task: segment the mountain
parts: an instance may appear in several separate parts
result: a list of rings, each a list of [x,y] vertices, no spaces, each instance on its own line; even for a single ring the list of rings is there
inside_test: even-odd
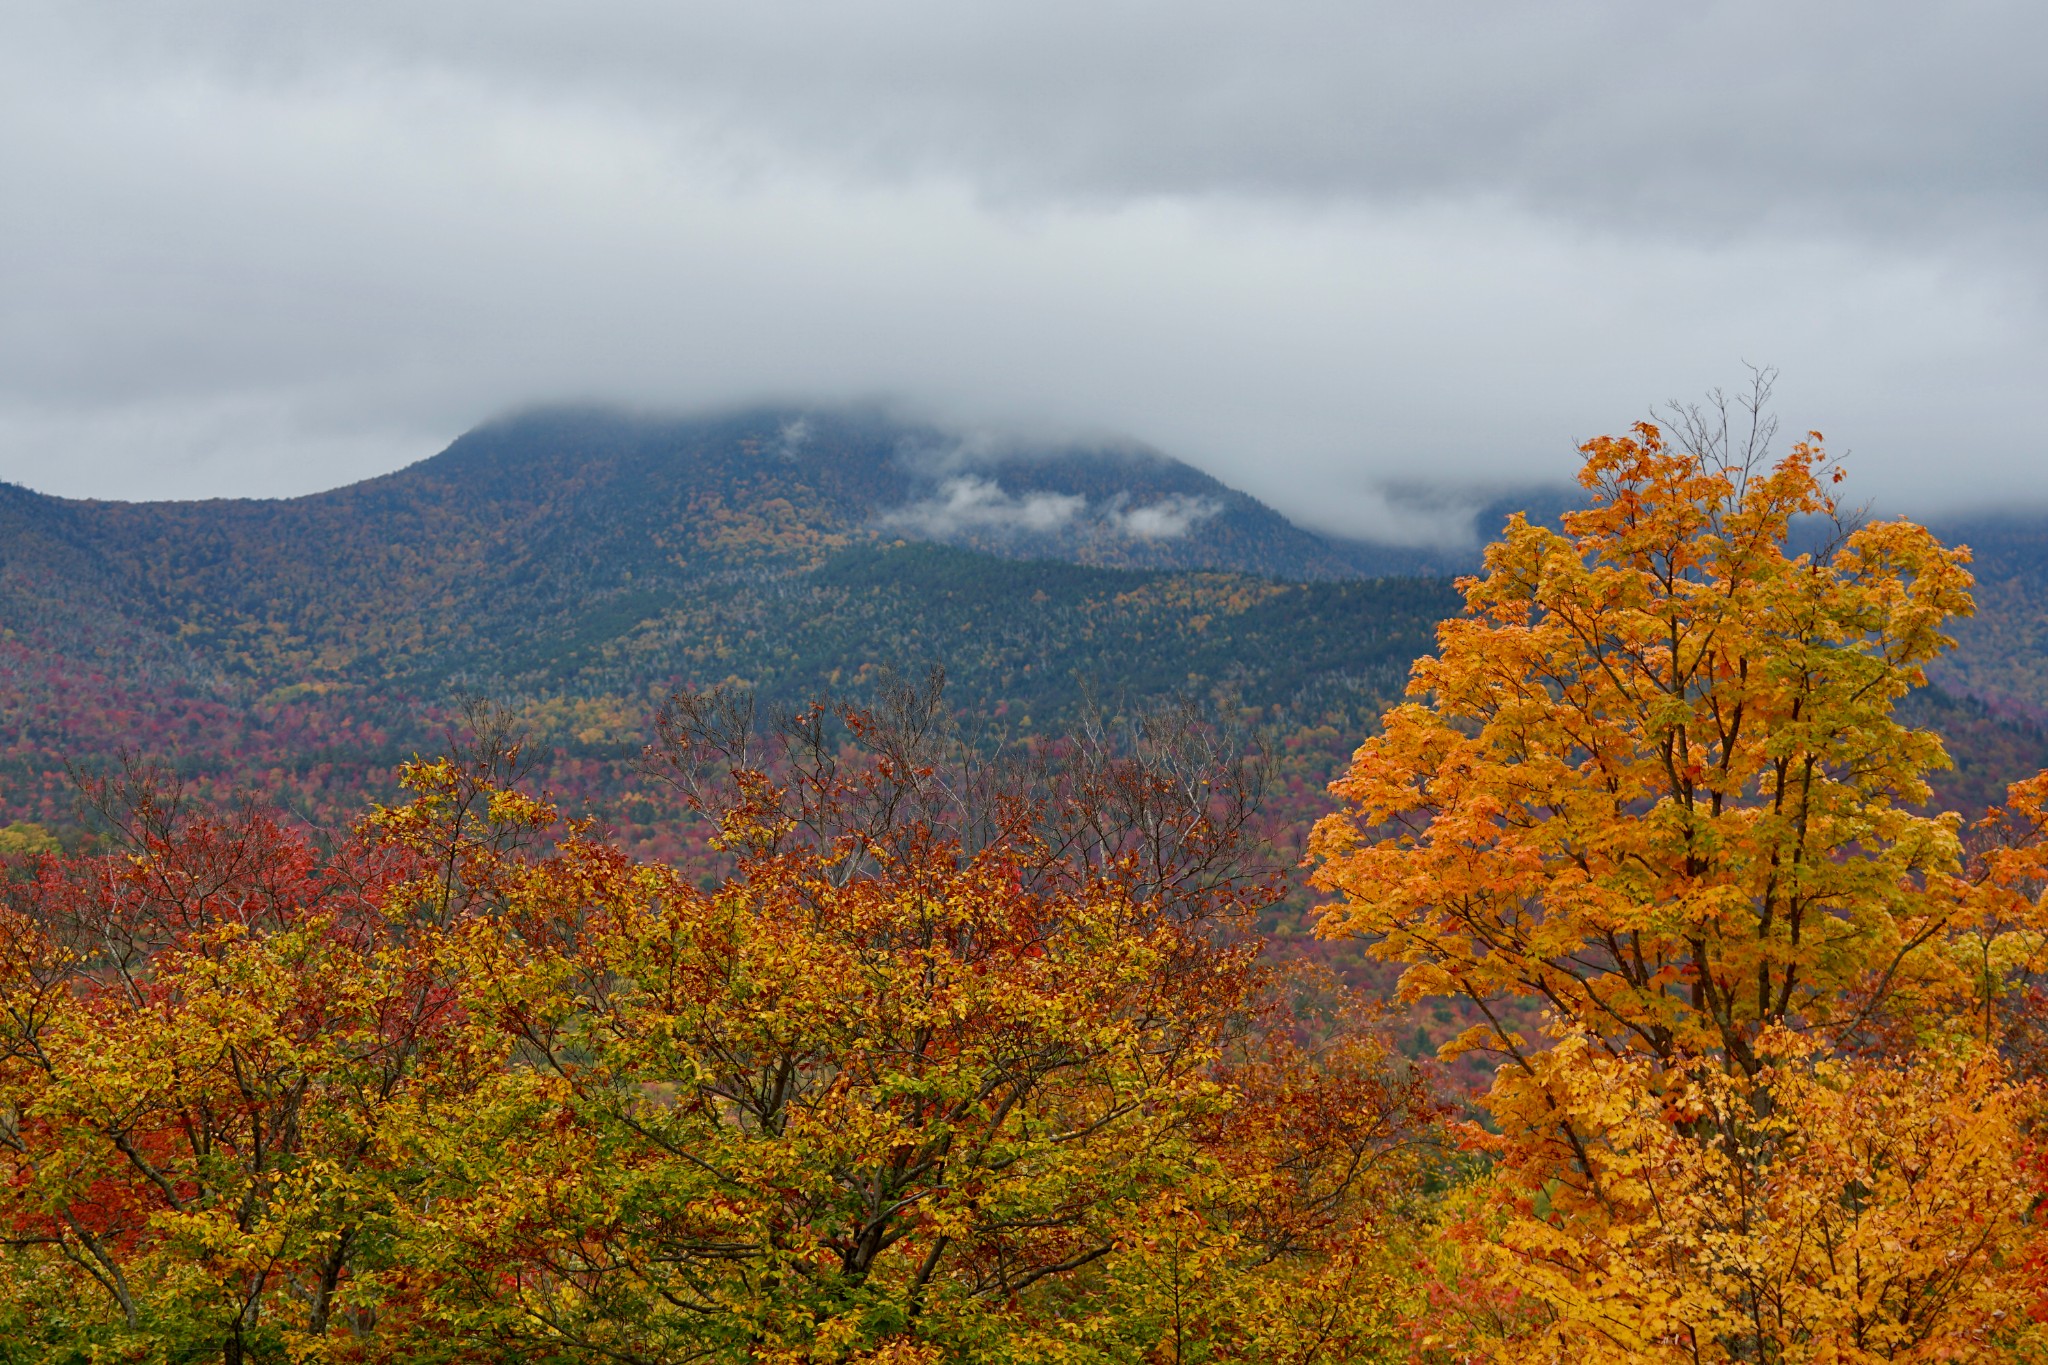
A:
[[[1006,557],[1059,559],[1103,567],[1225,570],[1299,580],[1357,576],[1342,550],[1190,467],[1140,448],[975,451],[943,433],[862,412],[775,410],[696,420],[638,418],[591,410],[555,410],[498,422],[466,435],[440,454],[386,477],[299,499],[129,504],[61,501],[10,488],[0,500],[0,610],[98,650],[107,636],[162,636],[199,652],[169,653],[188,667],[222,667],[259,677],[429,676],[492,668],[511,640],[583,629],[589,617],[718,576],[759,577],[808,570],[838,548],[904,539],[952,544]]]
[[[651,698],[674,683],[749,682],[780,702],[862,685],[880,669],[946,665],[959,706],[1021,733],[1057,727],[1082,697],[1201,692],[1291,732],[1316,731],[1318,754],[1342,752],[1393,695],[1454,599],[1440,580],[1362,580],[1341,549],[1183,464],[1138,448],[974,449],[943,433],[865,412],[770,410],[686,421],[558,409],[491,424],[395,474],[304,498],[134,504],[63,500],[0,486],[0,819],[61,820],[70,787],[64,764],[128,749],[169,755],[202,786],[253,782],[304,806],[352,804],[409,752],[437,749],[464,692],[511,700],[552,753],[551,783],[612,806],[629,790]]]
[[[1331,541],[1158,451],[1116,445],[992,446],[868,410],[777,408],[677,420],[578,408],[535,412],[478,428],[437,455],[385,477],[301,498],[131,504],[57,499],[0,484],[0,821],[66,819],[70,762],[100,763],[122,749],[169,757],[206,791],[250,783],[305,809],[346,809],[388,788],[398,760],[441,747],[465,693],[513,704],[548,755],[545,779],[566,796],[612,813],[639,840],[659,840],[659,819],[634,770],[653,699],[675,683],[747,682],[781,703],[865,686],[880,670],[946,666],[957,706],[1015,734],[1058,731],[1086,695],[1138,698],[1194,692],[1286,737],[1291,798],[1306,812],[1335,764],[1370,728],[1457,599],[1442,575],[1471,567],[1473,550],[1426,552]],[[1985,698],[2025,673],[1980,651],[1959,660],[1949,694],[1922,698],[1929,722],[1968,742],[1964,767],[1943,794],[1975,806],[2020,767],[2048,762],[2048,745],[2023,711]],[[1514,506],[1554,516],[1557,493],[1538,489],[1482,508],[1474,522],[1487,535]],[[2001,601],[2019,610],[2041,564],[2021,558]],[[2022,651],[2038,642],[2024,621],[2000,626]],[[1438,576],[1369,578],[1375,568]]]

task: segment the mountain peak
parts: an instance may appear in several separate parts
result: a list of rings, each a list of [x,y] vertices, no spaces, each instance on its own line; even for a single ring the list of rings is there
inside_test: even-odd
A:
[[[1344,549],[1191,466],[1137,443],[1034,441],[966,433],[896,417],[877,407],[776,405],[689,416],[667,416],[587,406],[541,408],[509,415],[467,433],[439,454],[360,489],[386,496],[460,484],[473,499],[526,506],[569,498],[612,528],[606,535],[686,535],[692,516],[737,517],[742,509],[772,509],[776,521],[796,519],[821,536],[920,539],[1012,557],[1063,559],[1102,566],[1243,571],[1296,579],[1357,576],[1358,566]]]

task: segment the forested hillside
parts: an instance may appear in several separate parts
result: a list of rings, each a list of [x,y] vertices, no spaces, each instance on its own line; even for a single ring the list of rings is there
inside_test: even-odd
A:
[[[2048,720],[2048,515],[2037,513],[1990,517],[1935,519],[1931,527],[1951,543],[1970,546],[1974,556],[1976,615],[1954,628],[1960,648],[1935,670],[1935,676],[1952,690],[1983,697],[2004,711]]]
[[[1144,451],[964,452],[939,433],[866,414],[772,411],[691,423],[556,411],[485,427],[421,464],[371,482],[294,500],[163,504],[78,503],[0,489],[0,820],[68,823],[73,774],[124,751],[166,759],[207,791],[254,786],[311,813],[387,793],[398,761],[445,745],[463,697],[500,699],[523,716],[549,784],[647,840],[664,836],[634,774],[654,701],[676,684],[745,683],[780,705],[835,691],[859,695],[882,670],[945,666],[955,706],[1012,736],[1056,731],[1081,702],[1190,694],[1288,734],[1314,752],[1294,780],[1308,791],[1401,683],[1452,598],[1442,580],[1359,580],[1341,550],[1185,466]]]
[[[881,670],[945,666],[957,708],[1012,736],[1057,732],[1081,700],[1193,695],[1290,738],[1305,816],[1324,777],[1394,697],[1454,600],[1447,578],[1365,579],[1361,567],[1431,562],[1407,550],[1330,542],[1164,455],[1136,449],[994,449],[872,412],[780,409],[682,421],[563,409],[495,423],[398,474],[290,500],[131,504],[66,501],[0,486],[0,822],[68,823],[74,765],[92,766],[123,750],[167,759],[209,791],[253,785],[310,812],[387,791],[399,760],[443,747],[463,696],[502,699],[526,717],[549,783],[645,840],[661,836],[633,772],[654,700],[675,685],[742,681],[782,704],[833,690],[858,695]],[[1915,705],[1954,741],[1960,767],[1939,782],[1943,800],[1978,809],[2048,748],[2013,699],[2028,701],[2035,636],[2025,527],[2016,525],[1986,558],[1985,608],[1943,681]],[[1465,566],[1469,550],[1435,556],[1436,568]]]
[[[194,644],[212,664],[256,676],[393,677],[485,663],[520,637],[547,637],[617,604],[733,576],[761,578],[813,566],[841,546],[897,538],[960,543],[995,553],[1136,568],[1211,568],[1297,579],[1356,576],[1340,550],[1198,472],[1148,451],[1062,449],[992,455],[961,451],[957,438],[864,414],[769,411],[687,423],[565,410],[482,427],[432,458],[383,478],[295,500],[128,504],[64,502],[9,488],[0,508],[0,601],[10,615],[62,631],[77,614],[56,604],[89,600],[93,616]],[[90,646],[98,619],[59,647]]]
[[[246,681],[186,643],[162,665],[128,672],[107,659],[42,648],[33,630],[1,643],[9,818],[62,822],[71,796],[64,764],[128,749],[167,757],[210,788],[253,782],[299,805],[386,791],[396,761],[443,745],[460,695],[505,699],[523,714],[558,790],[630,823],[632,772],[655,700],[674,683],[745,682],[779,705],[835,690],[859,695],[880,670],[946,666],[956,706],[1014,734],[1057,732],[1091,688],[1102,699],[1182,693],[1229,700],[1253,720],[1309,735],[1326,761],[1394,694],[1452,598],[1446,585],[1426,579],[1290,584],[1238,575],[1124,571],[995,558],[943,547],[907,545],[841,551],[810,570],[728,579],[711,592],[615,597],[554,635],[533,633],[458,657],[446,673],[416,668],[396,679],[302,679],[265,669]]]

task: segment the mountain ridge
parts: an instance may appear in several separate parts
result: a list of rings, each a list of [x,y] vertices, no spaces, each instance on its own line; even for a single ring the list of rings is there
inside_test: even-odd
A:
[[[541,409],[484,425],[422,461],[371,480],[296,498],[137,503],[66,500],[0,484],[0,783],[0,823],[56,810],[68,761],[130,749],[169,752],[193,775],[216,784],[253,771],[309,800],[352,797],[408,750],[435,748],[463,692],[510,699],[563,754],[555,778],[597,801],[631,790],[630,761],[654,695],[673,685],[745,681],[784,701],[930,662],[952,671],[959,704],[1041,733],[1072,710],[1082,677],[1135,696],[1192,692],[1309,740],[1305,793],[1372,726],[1458,600],[1444,574],[1470,568],[1477,551],[1346,545],[1296,526],[1269,507],[1162,453],[1133,445],[994,446],[869,410],[784,407],[679,419],[586,408]],[[1978,647],[1936,680],[2006,716],[1927,698],[1933,722],[1970,738],[1968,799],[1974,803],[2034,742],[2029,712],[1998,689],[2036,676],[1997,652],[2005,638],[2048,650],[2031,620],[1978,621]],[[2030,567],[2009,555],[2017,574],[1989,578],[2001,612],[2026,607]],[[1504,496],[1477,515],[1496,524],[1517,504],[1551,516],[1555,494]],[[1369,577],[1386,563],[1435,571],[1422,578]]]
[[[853,415],[786,409],[679,421],[557,409],[490,424],[406,470],[294,499],[150,503],[67,501],[12,488],[0,495],[0,815],[55,819],[67,793],[66,764],[131,750],[163,754],[209,790],[252,779],[302,806],[340,806],[379,786],[404,753],[437,748],[463,694],[490,694],[519,708],[554,754],[548,780],[598,806],[635,808],[632,762],[654,697],[671,685],[744,681],[781,703],[870,680],[878,669],[946,665],[958,704],[1030,734],[1057,727],[1089,677],[1109,693],[1225,695],[1291,731],[1318,730],[1318,754],[1367,727],[1452,601],[1443,583],[1363,580],[1322,541],[1249,498],[1154,451],[954,449],[950,434]]]

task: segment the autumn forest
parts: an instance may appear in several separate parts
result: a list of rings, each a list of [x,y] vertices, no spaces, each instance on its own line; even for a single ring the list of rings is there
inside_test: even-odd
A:
[[[1478,508],[1484,551],[1440,553],[1323,538],[1163,455],[1117,448],[962,460],[935,434],[859,412],[754,412],[684,424],[567,410],[496,423],[400,474],[303,499],[207,503],[78,503],[0,488],[0,1362],[1146,1362],[1856,1362],[2048,1360],[2048,657],[2034,524],[1931,525],[1863,512],[1818,433],[1782,441],[1759,407],[1706,405],[1585,444],[1575,486]]]

